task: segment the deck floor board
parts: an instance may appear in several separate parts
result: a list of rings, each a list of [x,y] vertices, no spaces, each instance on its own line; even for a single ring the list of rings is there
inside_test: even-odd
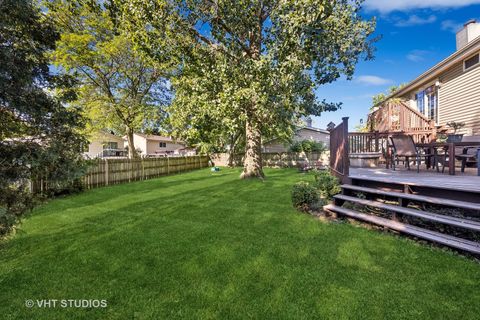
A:
[[[440,188],[463,191],[476,192],[480,193],[480,177],[472,175],[470,171],[452,176],[446,173],[442,174],[432,170],[427,171],[423,170],[419,173],[414,170],[398,170],[394,171],[390,169],[380,168],[350,168],[349,178],[377,181],[388,183],[392,183],[416,186],[420,186]]]

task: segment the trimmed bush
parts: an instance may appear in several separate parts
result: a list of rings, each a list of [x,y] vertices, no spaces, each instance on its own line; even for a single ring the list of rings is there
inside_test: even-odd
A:
[[[320,200],[318,192],[316,188],[307,182],[302,181],[297,183],[293,186],[292,193],[292,200],[293,206],[299,210],[303,211],[307,211],[313,208]]]
[[[331,172],[326,171],[314,170],[315,183],[315,187],[318,191],[321,197],[327,200],[331,200],[334,195],[338,194],[341,190],[339,180],[334,176],[329,173]]]

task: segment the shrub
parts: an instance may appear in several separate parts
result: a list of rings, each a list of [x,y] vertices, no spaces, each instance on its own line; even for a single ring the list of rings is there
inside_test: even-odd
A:
[[[320,200],[318,192],[316,188],[307,182],[302,181],[297,183],[293,186],[292,193],[292,198],[293,206],[299,210],[303,211],[307,211],[314,207]]]
[[[307,153],[314,152],[322,153],[326,151],[327,149],[325,145],[321,142],[318,142],[310,140],[304,140],[302,141],[296,141],[291,144],[289,148],[290,153],[291,152],[303,152]]]
[[[336,194],[338,194],[341,190],[340,185],[338,179],[327,171],[315,170],[314,172],[315,182],[315,186],[319,193],[322,198],[329,200]]]
[[[298,141],[293,142],[290,146],[289,149],[290,152],[296,152],[298,153],[303,151],[302,143]]]

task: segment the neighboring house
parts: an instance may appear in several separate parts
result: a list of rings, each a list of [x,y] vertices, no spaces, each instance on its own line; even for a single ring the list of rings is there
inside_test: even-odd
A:
[[[293,142],[297,141],[310,140],[318,142],[322,142],[328,149],[330,142],[330,135],[329,131],[316,128],[312,127],[311,121],[307,121],[307,126],[298,128],[292,138]],[[264,143],[263,148],[263,152],[287,152],[289,148],[289,144],[279,139],[274,139]]]
[[[87,152],[83,154],[89,158],[124,156],[126,154],[123,152],[125,146],[124,139],[109,132],[101,131],[92,135],[91,139],[90,139]]]
[[[386,99],[391,101],[399,97],[410,108],[418,112],[438,128],[445,129],[448,121],[463,122],[467,125],[459,132],[468,135],[480,135],[480,24],[473,20],[466,23],[463,28],[456,35],[457,51],[422,74]],[[382,107],[374,109],[371,115],[382,111]],[[376,130],[383,131],[377,127]]]
[[[170,137],[143,134],[139,133],[134,133],[134,143],[135,147],[139,152],[142,156],[153,155],[181,155],[192,154],[195,150],[188,149],[183,141],[176,140]],[[124,138],[126,142],[127,141],[125,136]]]

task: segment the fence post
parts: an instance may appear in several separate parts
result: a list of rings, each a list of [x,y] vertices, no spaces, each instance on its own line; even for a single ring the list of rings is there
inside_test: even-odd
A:
[[[109,172],[108,159],[104,159],[105,163],[105,185],[108,186],[109,184]]]
[[[169,163],[169,158],[170,157],[166,156],[167,160],[167,174],[168,176],[170,172]]]

